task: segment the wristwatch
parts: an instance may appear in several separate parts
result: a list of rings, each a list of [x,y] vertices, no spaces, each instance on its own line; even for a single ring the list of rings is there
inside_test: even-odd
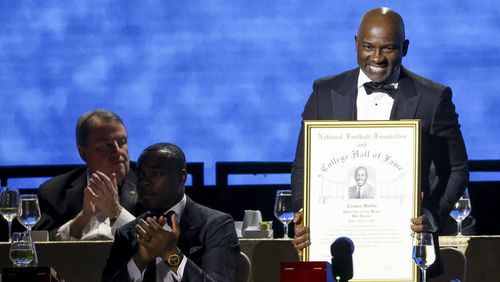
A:
[[[183,258],[183,254],[178,250],[178,252],[170,255],[163,261],[170,267],[178,267],[181,263]]]

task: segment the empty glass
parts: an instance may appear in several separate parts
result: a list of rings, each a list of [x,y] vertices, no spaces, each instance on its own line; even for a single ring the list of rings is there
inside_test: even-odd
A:
[[[12,263],[15,267],[24,267],[28,266],[32,263],[35,258],[35,252],[34,245],[28,232],[14,232],[12,235],[12,239],[11,243],[9,256]]]
[[[19,203],[19,192],[17,189],[9,187],[2,187],[0,191],[0,213],[5,219],[8,223],[8,233],[9,241],[11,241],[11,235],[12,223],[13,219],[17,216]]]

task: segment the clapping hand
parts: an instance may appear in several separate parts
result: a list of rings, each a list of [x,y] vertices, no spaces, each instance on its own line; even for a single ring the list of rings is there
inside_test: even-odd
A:
[[[163,228],[167,221],[166,217],[162,216],[158,217],[148,217],[145,219],[139,219],[138,223],[135,227],[136,235],[138,242],[138,248],[136,256],[133,258],[136,264],[142,271],[141,266],[146,266],[149,261],[156,257],[163,257],[167,254],[175,253],[177,250],[177,243],[180,236],[180,226],[176,219],[176,215],[172,214],[171,218],[172,224],[172,231],[168,231]]]
[[[96,196],[91,187],[87,186],[84,190],[83,204],[82,213],[85,218],[89,218],[99,212],[98,208],[95,205],[93,201],[94,197],[96,197]]]
[[[115,173],[112,173],[110,177],[99,171],[97,171],[91,175],[90,180],[90,184],[89,186],[92,192],[92,201],[99,211],[101,211],[108,217],[116,217],[121,209],[121,206],[119,200],[117,182]]]

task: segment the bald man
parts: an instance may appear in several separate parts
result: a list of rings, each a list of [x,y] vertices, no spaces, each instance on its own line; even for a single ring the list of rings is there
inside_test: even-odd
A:
[[[422,206],[430,213],[411,220],[411,228],[414,232],[437,231],[438,227],[444,224],[453,205],[464,192],[469,179],[467,154],[454,105],[452,101],[452,92],[450,88],[417,75],[402,66],[402,60],[407,54],[410,41],[406,38],[403,20],[399,14],[388,8],[377,8],[367,12],[363,17],[355,38],[358,67],[336,75],[318,79],[313,83],[313,92],[309,98],[302,114],[302,120],[384,120],[421,119],[421,187],[423,194]],[[296,229],[294,244],[299,251],[310,244],[307,227],[302,226],[302,207],[304,183],[303,174],[304,165],[303,138],[303,129],[301,129],[292,170],[292,184]],[[432,163],[436,168],[436,179],[431,183],[428,174]]]

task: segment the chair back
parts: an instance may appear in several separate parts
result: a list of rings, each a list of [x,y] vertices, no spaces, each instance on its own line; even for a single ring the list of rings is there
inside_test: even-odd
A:
[[[238,263],[236,271],[235,280],[237,282],[248,282],[250,277],[251,268],[251,264],[250,260],[247,255],[242,252],[240,252],[239,260]]]
[[[429,282],[443,282],[458,281],[465,282],[467,261],[465,255],[460,251],[455,248],[444,247],[440,249],[440,253],[443,265],[444,273],[441,275],[432,279],[429,279]]]

